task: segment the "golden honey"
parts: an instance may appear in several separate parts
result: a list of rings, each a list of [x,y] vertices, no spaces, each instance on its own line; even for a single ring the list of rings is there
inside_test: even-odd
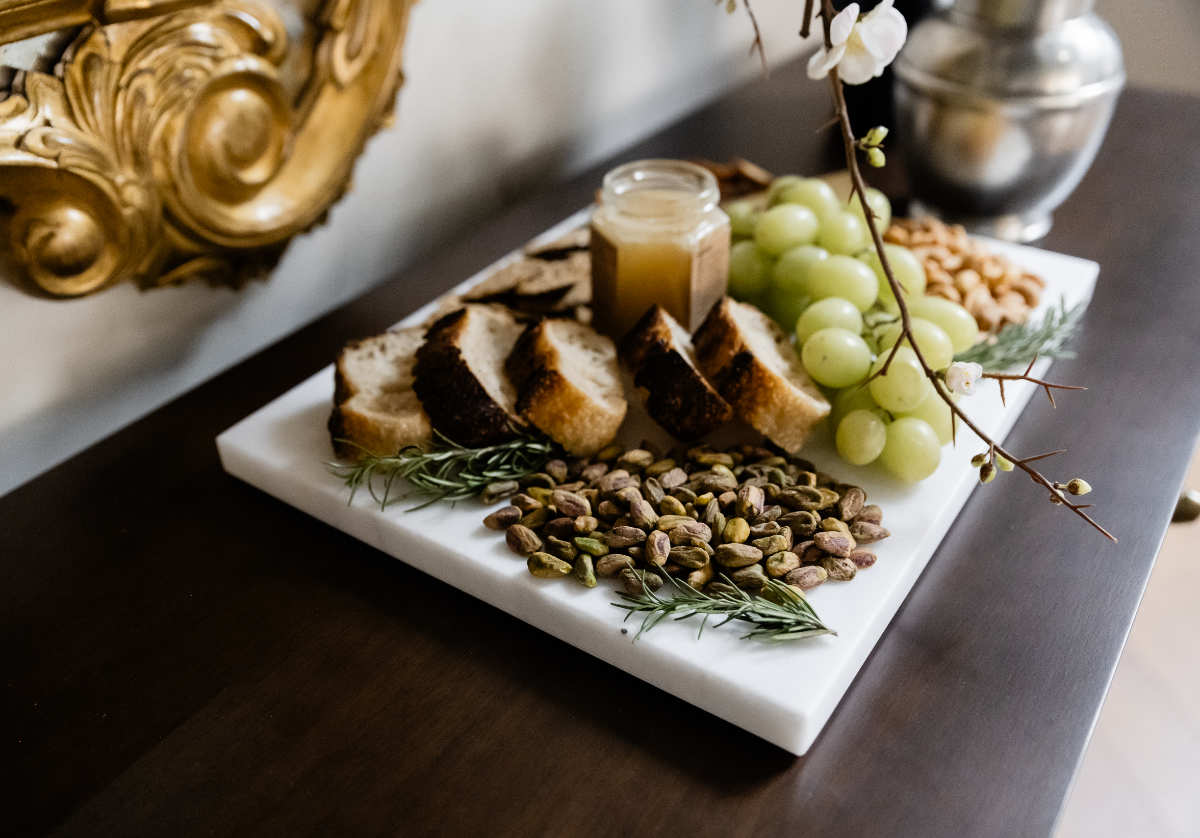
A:
[[[713,304],[723,295],[727,282],[729,247],[729,219],[718,206],[719,192],[715,178],[705,169],[685,161],[647,160],[622,165],[606,174],[600,204],[592,218],[591,240],[594,326],[619,340],[655,302],[661,305],[689,331],[696,329]]]

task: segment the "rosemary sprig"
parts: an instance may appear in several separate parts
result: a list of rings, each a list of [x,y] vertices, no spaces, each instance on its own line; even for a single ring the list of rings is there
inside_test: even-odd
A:
[[[626,620],[636,612],[644,615],[635,639],[668,617],[676,621],[685,620],[699,615],[703,617],[697,636],[701,636],[710,616],[722,617],[717,626],[736,620],[750,624],[751,628],[742,638],[778,642],[837,633],[823,624],[807,600],[789,586],[772,579],[767,581],[763,596],[751,595],[733,585],[723,574],[721,578],[728,588],[712,595],[696,590],[684,582],[668,576],[665,584],[671,588],[671,596],[663,597],[644,585],[640,594],[617,593],[627,602],[611,604],[627,611]]]
[[[540,470],[557,451],[553,443],[530,437],[519,437],[511,441],[479,448],[466,448],[437,432],[435,446],[427,451],[415,445],[407,446],[393,455],[379,455],[357,446],[366,453],[356,464],[328,463],[330,470],[344,481],[350,492],[348,503],[352,502],[357,491],[365,486],[375,501],[383,508],[409,495],[405,492],[395,493],[397,479],[405,481],[412,494],[426,499],[412,509],[418,509],[440,500],[461,500],[480,494],[489,483],[517,479]]]
[[[1083,302],[1068,309],[1064,298],[1057,307],[1051,307],[1039,321],[1007,325],[991,340],[977,344],[955,356],[955,361],[976,362],[986,369],[997,370],[1026,364],[1036,357],[1069,358],[1076,356],[1068,347],[1078,328],[1084,309]]]

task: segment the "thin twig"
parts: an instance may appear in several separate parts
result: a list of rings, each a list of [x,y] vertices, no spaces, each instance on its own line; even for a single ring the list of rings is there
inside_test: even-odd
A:
[[[769,76],[769,68],[759,25],[754,11],[751,4],[751,0],[743,0],[744,6],[751,22],[754,34],[754,39],[750,49],[750,54],[758,52],[760,59],[763,76],[765,77]]]
[[[889,264],[881,235],[866,197],[866,187],[856,158],[856,140],[851,123],[842,84],[836,66],[828,73],[835,107],[841,126],[847,166],[851,179],[853,193],[857,195],[882,269],[896,300],[903,329],[883,367],[884,371],[901,344],[907,341],[940,398],[948,405],[953,417],[960,420],[987,444],[993,457],[998,454],[1026,473],[1034,483],[1044,487],[1050,492],[1051,500],[1067,507],[1114,543],[1116,538],[1085,511],[1089,505],[1076,504],[1065,498],[1055,484],[1030,465],[1031,460],[1015,456],[998,444],[975,423],[955,402],[936,371],[930,367],[913,335],[910,315],[901,285],[895,278]],[[831,48],[831,22],[835,14],[831,0],[822,0],[822,14],[825,46]]]

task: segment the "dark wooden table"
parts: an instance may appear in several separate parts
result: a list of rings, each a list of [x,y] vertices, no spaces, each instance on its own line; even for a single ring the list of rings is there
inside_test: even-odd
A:
[[[1113,547],[1015,477],[976,492],[808,756],[793,757],[345,536],[221,472],[213,436],[329,361],[344,339],[377,331],[587,201],[607,163],[566,185],[555,184],[425,262],[0,499],[5,832],[117,835],[237,834],[1035,836],[1050,832],[1096,716],[1171,512],[1200,423],[1200,235],[1199,100],[1130,89],[1122,98],[1107,141],[1088,178],[1060,212],[1046,247],[1097,260],[1104,266],[1075,361],[1057,363],[1054,378],[1092,386],[1051,409],[1033,401],[1010,438],[1018,452],[1070,446],[1061,468],[1093,481],[1098,515],[1122,540]],[[812,134],[827,112],[824,93],[797,65],[737,92],[620,156],[746,155],[779,171],[829,168]]]

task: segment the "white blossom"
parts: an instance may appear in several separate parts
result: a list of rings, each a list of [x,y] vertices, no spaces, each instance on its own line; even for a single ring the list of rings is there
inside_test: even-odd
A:
[[[807,71],[810,79],[824,79],[835,66],[838,70],[839,79],[848,84],[861,84],[881,75],[885,68],[895,59],[907,36],[907,24],[902,14],[893,7],[894,0],[884,0],[859,20],[859,5],[853,2],[836,15],[830,25],[830,49],[821,48],[809,61]]]
[[[973,362],[953,362],[945,372],[945,382],[950,392],[968,396],[974,392],[975,386],[982,376],[983,370],[980,364]]]

